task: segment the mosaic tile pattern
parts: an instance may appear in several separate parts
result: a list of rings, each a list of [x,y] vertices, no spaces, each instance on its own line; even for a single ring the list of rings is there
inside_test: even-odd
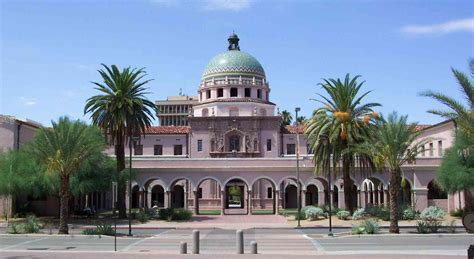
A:
[[[263,68],[256,58],[245,52],[236,50],[230,50],[219,54],[212,58],[205,69],[203,73],[203,78],[213,74],[227,73],[231,72],[232,73],[240,72],[245,73],[252,73],[260,75],[265,77],[265,73]]]

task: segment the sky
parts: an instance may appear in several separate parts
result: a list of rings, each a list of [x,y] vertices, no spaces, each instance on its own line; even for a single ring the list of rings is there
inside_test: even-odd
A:
[[[144,67],[150,80],[148,98],[153,101],[178,94],[181,88],[184,94],[196,95],[202,72],[210,58],[227,49],[227,38],[234,30],[240,38],[240,48],[258,59],[264,68],[271,88],[270,99],[279,109],[292,111],[298,106],[304,116],[309,117],[312,111],[320,105],[312,99],[323,93],[319,84],[323,78],[343,78],[345,74],[360,75],[365,82],[362,91],[373,91],[365,98],[365,102],[377,102],[384,105],[376,110],[384,114],[394,111],[408,115],[410,121],[433,125],[443,119],[427,113],[429,109],[443,108],[436,101],[418,95],[425,90],[438,91],[463,100],[450,68],[453,67],[469,74],[469,59],[474,57],[474,1],[434,0],[430,1],[314,0],[136,0],[132,1],[54,0],[0,0],[0,113],[34,120],[47,125],[64,115],[83,120],[91,121],[83,112],[86,99],[96,94],[91,81],[101,81],[97,71],[101,64],[137,67]]]

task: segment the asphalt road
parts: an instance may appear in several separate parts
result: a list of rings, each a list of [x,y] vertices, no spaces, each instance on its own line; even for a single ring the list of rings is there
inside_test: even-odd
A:
[[[425,235],[406,234],[402,235],[375,235],[327,237],[309,229],[246,229],[244,233],[245,253],[250,251],[249,245],[251,241],[257,241],[260,255],[290,255],[310,256],[319,255],[372,255],[381,254],[403,256],[412,256],[412,258],[421,258],[421,255],[431,255],[437,258],[466,258],[466,251],[470,244],[474,244],[474,235],[463,234]],[[0,235],[0,257],[33,255],[48,258],[55,254],[61,254],[69,256],[75,255],[79,252],[90,252],[105,253],[114,251],[114,237],[40,235],[35,236],[5,235]],[[192,229],[155,229],[153,235],[136,237],[117,237],[117,249],[122,256],[131,253],[142,254],[177,255],[179,251],[179,244],[182,240],[188,243],[188,252],[192,251]],[[235,230],[213,229],[201,229],[201,254],[210,255],[235,254],[236,248]]]

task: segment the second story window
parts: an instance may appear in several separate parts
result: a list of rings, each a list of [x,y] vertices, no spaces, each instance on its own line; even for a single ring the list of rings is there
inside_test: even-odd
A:
[[[162,145],[154,145],[154,155],[163,155],[163,152]]]
[[[296,148],[295,144],[287,144],[287,155],[292,155],[296,154]]]
[[[203,144],[202,139],[198,139],[200,140],[197,140],[197,150],[198,152],[202,152],[203,150]]]
[[[206,98],[209,99],[211,98],[211,90],[207,90],[206,93]]]
[[[429,143],[429,154],[430,156],[434,156],[434,150],[433,143]]]
[[[182,145],[174,145],[174,155],[176,156],[184,154],[182,152]]]
[[[440,139],[438,142],[438,156],[442,157],[441,156],[443,155],[443,151],[442,142]]]
[[[267,198],[269,199],[273,198],[273,194],[272,196],[273,192],[272,187],[268,187],[267,190]]]
[[[238,95],[238,89],[236,88],[231,88],[230,91],[230,96],[233,97],[237,97]]]
[[[262,97],[262,91],[263,90],[259,89],[257,91],[257,98],[261,99]]]
[[[251,97],[251,89],[249,88],[245,88],[244,95],[245,93],[245,97]]]
[[[266,149],[267,151],[271,151],[272,147],[272,143],[271,139],[267,139],[266,145]]]
[[[223,97],[223,88],[218,88],[217,91],[217,97]]]
[[[136,144],[134,147],[134,155],[143,155],[143,145],[139,144]]]
[[[424,144],[421,148],[421,151],[420,152],[423,157],[427,154],[425,154],[426,152]]]

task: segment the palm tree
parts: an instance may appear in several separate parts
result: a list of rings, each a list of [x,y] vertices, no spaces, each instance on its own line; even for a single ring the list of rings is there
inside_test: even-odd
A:
[[[301,125],[305,124],[307,120],[305,116],[298,116],[298,118],[296,118],[295,123],[297,125]]]
[[[56,122],[52,121],[52,128],[44,128],[40,130],[31,143],[30,151],[39,164],[45,166],[46,170],[49,174],[57,175],[60,180],[59,194],[60,204],[60,211],[59,234],[68,234],[67,218],[69,213],[68,206],[70,190],[70,177],[74,175],[85,161],[90,157],[100,155],[105,148],[104,139],[99,129],[90,126],[78,120],[72,121],[67,117],[62,117]]]
[[[283,110],[281,113],[281,124],[284,125],[290,125],[293,119],[292,115],[291,114],[291,113],[286,110]]]
[[[142,80],[147,73],[142,69],[131,69],[129,66],[120,71],[116,65],[108,66],[102,64],[104,69],[98,70],[104,83],[92,82],[96,87],[94,88],[102,93],[91,97],[87,101],[84,109],[84,113],[90,113],[93,124],[101,128],[107,137],[110,144],[114,145],[117,164],[117,172],[122,172],[125,168],[125,144],[127,137],[138,136],[143,135],[146,128],[151,126],[152,119],[156,113],[156,106],[145,97],[147,88],[144,85],[152,80]],[[125,198],[125,182],[120,182],[118,188],[117,203],[120,217],[126,217]]]
[[[398,212],[400,191],[402,179],[401,175],[402,171],[401,166],[406,163],[410,163],[414,161],[415,157],[422,149],[421,147],[425,145],[428,139],[416,141],[422,132],[416,130],[416,124],[407,124],[407,116],[398,116],[397,112],[392,112],[386,119],[382,116],[377,121],[375,127],[370,136],[364,136],[363,141],[349,148],[354,152],[368,155],[376,168],[380,170],[386,169],[389,173],[390,215],[390,226],[389,231],[392,233],[399,233],[398,218]]]
[[[438,101],[448,107],[450,109],[448,111],[436,110],[430,110],[427,112],[434,114],[439,115],[447,119],[455,120],[459,127],[459,128],[468,133],[472,133],[474,129],[474,87],[472,83],[465,74],[457,70],[452,68],[452,71],[460,87],[461,92],[467,102],[467,106],[465,106],[460,102],[442,93],[430,91],[426,91],[421,93],[422,96],[430,97]]]
[[[311,119],[307,122],[307,126],[305,132],[308,138],[311,148],[315,153],[313,157],[316,172],[321,172],[326,160],[326,156],[317,152],[322,152],[326,149],[318,147],[319,143],[319,139],[321,135],[327,135],[332,146],[333,164],[333,169],[341,159],[342,161],[345,206],[349,211],[353,211],[352,199],[351,198],[352,185],[350,177],[350,169],[354,166],[356,161],[359,161],[361,166],[365,159],[356,159],[357,155],[351,152],[345,152],[349,146],[359,142],[362,138],[368,134],[369,124],[378,116],[371,108],[381,105],[377,103],[373,103],[361,104],[362,99],[370,93],[370,91],[359,95],[360,88],[362,87],[364,82],[358,83],[357,80],[360,76],[356,76],[351,79],[350,75],[346,74],[344,81],[337,79],[324,79],[324,82],[319,84],[329,96],[328,97],[318,94],[321,99],[315,100],[323,104],[323,106],[315,110]]]

